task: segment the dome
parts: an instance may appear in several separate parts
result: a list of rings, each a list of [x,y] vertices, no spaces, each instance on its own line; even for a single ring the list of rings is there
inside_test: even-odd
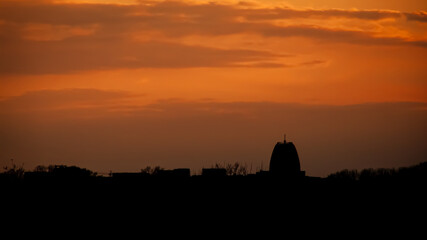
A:
[[[269,171],[274,175],[279,176],[298,176],[301,174],[300,163],[297,151],[293,143],[284,141],[285,142],[278,142],[275,146],[272,153],[270,163],[270,167]]]

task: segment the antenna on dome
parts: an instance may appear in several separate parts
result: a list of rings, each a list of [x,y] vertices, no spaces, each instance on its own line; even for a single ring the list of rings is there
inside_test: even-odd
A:
[[[286,143],[286,134],[284,134],[284,143]]]

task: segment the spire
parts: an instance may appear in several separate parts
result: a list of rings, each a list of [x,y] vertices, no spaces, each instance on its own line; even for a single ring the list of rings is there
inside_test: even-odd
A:
[[[284,143],[286,143],[286,134],[284,134]]]

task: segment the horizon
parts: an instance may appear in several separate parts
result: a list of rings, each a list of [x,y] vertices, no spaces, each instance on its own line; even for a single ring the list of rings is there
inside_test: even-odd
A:
[[[424,176],[427,160],[414,165],[410,165],[397,168],[379,168],[351,169],[344,169],[331,173],[324,177],[306,175],[304,170],[298,171],[298,174],[286,172],[273,173],[271,169],[266,169],[260,168],[254,170],[249,167],[238,162],[230,163],[216,164],[207,168],[203,168],[196,172],[192,171],[188,168],[183,168],[167,169],[160,166],[147,166],[139,171],[117,172],[100,173],[74,165],[39,165],[35,168],[31,170],[26,170],[23,165],[17,165],[12,158],[9,166],[4,166],[0,173],[5,179],[18,180],[26,179],[28,174],[28,180],[41,179],[51,173],[53,178],[57,173],[56,177],[68,177],[72,178],[87,177],[121,177],[129,180],[136,176],[157,177],[167,179],[195,177],[203,176],[214,179],[225,177],[252,177],[257,176],[260,178],[267,178],[288,181],[304,181],[304,179],[324,179],[328,178],[337,179],[345,182],[345,179],[360,180],[361,176],[372,179],[383,179],[387,180],[388,177],[395,177],[400,174],[404,180],[416,179]],[[287,171],[289,166],[280,169]],[[408,175],[411,171],[414,175]]]
[[[11,159],[29,169],[42,165],[73,165],[102,173],[138,170],[148,166],[159,166],[166,169],[189,168],[193,172],[213,165],[239,162],[256,170],[262,166],[267,169],[274,146],[285,133],[289,141],[295,144],[303,171],[309,176],[323,177],[344,169],[395,168],[415,165],[427,161],[427,4],[416,0],[402,1],[346,1],[326,0],[316,1],[276,0],[224,1],[66,0],[4,0],[0,5],[0,161],[4,167]]]

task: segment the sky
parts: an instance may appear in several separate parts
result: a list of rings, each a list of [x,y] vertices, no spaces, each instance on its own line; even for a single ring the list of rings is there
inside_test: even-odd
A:
[[[38,165],[62,164],[80,166],[102,173],[139,170],[148,166],[160,166],[167,169],[190,168],[195,175],[217,163],[242,163],[251,171],[267,170],[272,150],[276,142],[283,140],[283,134],[296,145],[303,170],[310,176],[324,176],[343,169],[395,168],[427,161],[427,2],[420,0],[347,0],[302,0],[200,1],[90,0],[2,0],[0,4],[0,162],[4,167],[12,159],[29,171]]]

